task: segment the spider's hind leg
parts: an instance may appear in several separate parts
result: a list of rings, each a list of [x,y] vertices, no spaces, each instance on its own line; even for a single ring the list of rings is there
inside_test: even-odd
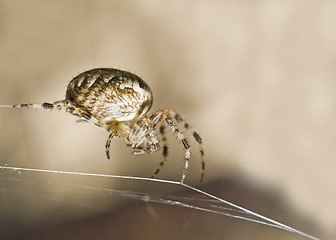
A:
[[[53,110],[66,112],[67,110],[64,99],[53,103],[46,103],[48,102],[41,103],[35,103],[33,104],[29,103],[13,105],[0,105],[2,107],[22,108],[29,109],[40,109]]]

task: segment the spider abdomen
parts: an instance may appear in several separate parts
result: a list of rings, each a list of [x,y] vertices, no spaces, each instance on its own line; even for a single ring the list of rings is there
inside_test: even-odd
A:
[[[129,72],[110,68],[100,68],[98,69],[93,69],[80,74],[77,76],[69,83],[66,94],[66,104],[68,108],[74,108],[78,115],[87,114],[95,118],[100,122],[104,124],[110,122],[120,122],[136,120],[148,112],[151,107],[153,99],[151,90],[147,84],[139,77]]]

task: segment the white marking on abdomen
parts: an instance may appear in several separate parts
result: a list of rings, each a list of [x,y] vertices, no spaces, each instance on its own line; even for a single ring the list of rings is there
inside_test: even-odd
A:
[[[119,86],[120,89],[129,88],[133,89],[136,92],[140,93],[142,96],[146,94],[146,91],[140,87],[139,83],[137,82],[133,83],[129,82],[125,83],[124,83]]]

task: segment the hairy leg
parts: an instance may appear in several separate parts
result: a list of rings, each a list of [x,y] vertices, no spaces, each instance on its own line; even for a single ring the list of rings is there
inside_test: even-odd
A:
[[[204,150],[203,143],[202,139],[198,133],[192,129],[190,125],[184,121],[180,115],[172,111],[171,112],[172,116],[173,115],[177,122],[183,124],[184,128],[188,131],[192,132],[192,135],[193,137],[199,145],[199,149],[201,157],[201,176],[200,181],[202,182],[204,177],[205,169],[205,165]]]
[[[183,183],[189,166],[190,155],[191,155],[190,149],[190,145],[187,140],[182,133],[178,128],[173,117],[171,116],[170,111],[172,110],[158,110],[158,111],[154,113],[151,117],[153,124],[155,124],[159,121],[160,121],[164,118],[167,124],[171,130],[177,137],[182,144],[185,151],[185,160],[184,158],[185,164],[182,173],[181,183]]]
[[[107,139],[105,147],[105,151],[106,153],[107,159],[110,159],[110,153],[109,153],[111,141],[114,136],[116,136],[116,134],[113,130],[109,135]]]
[[[161,123],[160,130],[159,130],[162,137],[163,149],[163,158],[159,165],[159,166],[156,170],[151,177],[154,178],[155,178],[160,171],[164,164],[167,160],[168,152],[167,140],[165,134],[165,127],[162,121]]]
[[[202,140],[200,136],[197,132],[193,131],[189,124],[184,121],[180,116],[180,115],[173,111],[169,109],[165,109],[163,110],[159,110],[152,115],[151,119],[154,125],[161,121],[164,118],[170,128],[182,143],[185,150],[185,165],[182,176],[181,182],[183,182],[189,165],[190,153],[190,146],[187,140],[178,128],[176,123],[184,124],[183,125],[183,126],[188,132],[192,132],[193,137],[199,145],[200,146],[201,164],[201,174],[200,181],[202,181],[204,177],[205,170],[205,166],[204,151]]]

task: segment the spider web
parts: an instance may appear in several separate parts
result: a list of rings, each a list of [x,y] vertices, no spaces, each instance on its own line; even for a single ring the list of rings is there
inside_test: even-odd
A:
[[[21,193],[30,193],[37,194],[50,191],[50,185],[56,186],[61,189],[68,189],[72,192],[79,192],[89,195],[111,198],[113,196],[140,201],[147,203],[158,204],[169,206],[179,207],[195,211],[208,213],[246,221],[266,226],[267,227],[280,229],[301,236],[305,239],[319,239],[310,235],[279,222],[249,210],[206,192],[186,184],[182,184],[179,182],[167,180],[138,177],[103,174],[62,171],[4,166],[0,166],[3,171],[3,176],[2,183],[6,180],[10,182],[14,182],[26,185],[22,188],[10,189],[4,185],[1,189],[2,194],[12,191],[18,191]],[[24,178],[9,176],[7,174],[15,172],[22,176],[22,172],[36,173],[40,173],[52,175],[69,175],[77,178],[82,177],[88,177],[108,179],[112,178],[121,181],[127,181],[131,184],[142,182],[149,184],[159,184],[161,188],[166,188],[170,186],[180,187],[184,190],[189,190],[194,195],[186,195],[180,196],[169,194],[155,194],[145,191],[138,191],[120,190],[108,188],[70,183],[68,181],[64,183],[57,181],[51,181],[45,182],[36,180],[32,180],[26,177]],[[155,218],[157,214],[150,204],[148,210]]]

